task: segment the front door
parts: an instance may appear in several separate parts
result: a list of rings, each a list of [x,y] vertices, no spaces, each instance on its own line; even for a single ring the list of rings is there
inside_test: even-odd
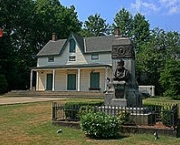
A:
[[[52,90],[52,86],[53,74],[47,74],[46,88],[46,90]]]
[[[76,74],[68,74],[67,79],[67,90],[76,90]]]

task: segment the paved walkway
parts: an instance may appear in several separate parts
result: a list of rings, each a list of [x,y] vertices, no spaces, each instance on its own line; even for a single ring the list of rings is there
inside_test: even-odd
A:
[[[0,105],[4,105],[17,104],[23,103],[34,102],[38,102],[49,101],[53,101],[65,99],[66,98],[50,98],[36,97],[0,97]]]

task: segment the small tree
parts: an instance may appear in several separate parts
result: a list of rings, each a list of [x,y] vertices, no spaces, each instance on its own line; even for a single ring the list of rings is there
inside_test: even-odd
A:
[[[172,60],[168,60],[165,66],[165,67],[164,71],[160,74],[160,80],[159,80],[161,84],[164,88],[165,89],[164,96],[169,96],[174,97],[172,96],[180,95],[180,89],[179,91],[180,85],[180,68],[179,70],[180,66],[180,61],[174,60],[170,59]]]

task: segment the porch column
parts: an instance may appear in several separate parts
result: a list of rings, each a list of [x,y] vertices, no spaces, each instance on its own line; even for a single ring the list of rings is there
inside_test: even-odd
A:
[[[152,89],[152,93],[151,96],[155,96],[155,86],[151,86],[153,87],[150,89]]]
[[[80,91],[80,68],[78,68],[78,82],[77,91]]]
[[[56,90],[55,89],[55,69],[53,69],[53,74],[52,87],[52,91]]]
[[[32,86],[33,74],[33,70],[31,70],[30,75],[30,90],[32,90]]]
[[[105,67],[105,80],[104,78],[105,82],[105,91],[107,91],[107,81],[108,71],[108,67]]]
[[[39,84],[39,71],[36,71],[36,91],[39,91],[39,87],[40,89]]]

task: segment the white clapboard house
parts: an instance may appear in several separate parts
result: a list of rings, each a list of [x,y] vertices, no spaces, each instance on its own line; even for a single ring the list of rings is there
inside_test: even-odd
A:
[[[52,39],[41,49],[37,55],[37,66],[31,69],[30,88],[31,90],[34,89],[38,91],[44,91],[48,90],[55,91],[98,91],[102,92],[107,89],[107,78],[110,78],[112,74],[112,60],[111,58],[112,44],[115,38],[113,35],[109,36],[87,37],[82,37],[72,32],[67,39],[62,39],[56,40],[56,35],[54,34],[52,35]],[[35,75],[36,77],[36,83],[33,82]]]

